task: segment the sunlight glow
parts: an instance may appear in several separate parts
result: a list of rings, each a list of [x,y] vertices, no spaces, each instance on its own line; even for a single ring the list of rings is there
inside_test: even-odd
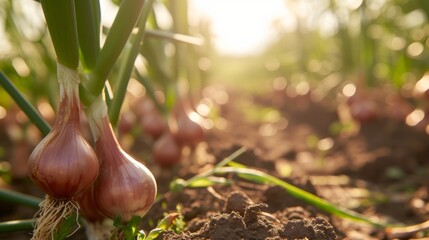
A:
[[[6,109],[4,107],[0,106],[0,119],[4,119],[7,115]]]
[[[274,26],[276,22],[286,19],[293,19],[284,0],[272,0],[268,2],[263,0],[236,0],[232,1],[228,0],[191,0],[189,5],[190,7],[191,20],[198,21],[198,19],[209,20],[214,36],[215,46],[220,53],[238,55],[253,54],[262,51],[266,43],[275,36],[276,32]]]
[[[354,95],[356,91],[356,86],[354,84],[350,83],[346,85],[343,88],[342,92],[346,97],[350,97]]]
[[[420,109],[415,109],[414,111],[409,114],[406,118],[405,123],[410,126],[416,126],[419,122],[423,120],[425,115],[424,111]]]
[[[427,72],[422,78],[417,81],[413,89],[413,95],[418,96],[422,94],[429,89],[429,75]]]

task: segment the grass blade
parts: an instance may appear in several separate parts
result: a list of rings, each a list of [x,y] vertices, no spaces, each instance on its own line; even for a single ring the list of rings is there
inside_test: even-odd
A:
[[[159,112],[165,114],[166,112],[166,110],[164,104],[160,102],[160,100],[156,97],[155,92],[156,89],[152,83],[152,80],[145,77],[135,68],[134,69],[134,73],[133,75],[140,84],[146,89],[148,97],[152,100]]]
[[[20,92],[14,85],[3,73],[4,72],[0,72],[0,84],[12,98],[21,109],[27,116],[34,125],[40,130],[43,135],[47,135],[50,131],[50,127],[48,123],[44,120],[37,110],[28,102]]]
[[[146,24],[147,19],[153,4],[154,0],[148,0],[144,5],[140,18],[138,26],[138,31],[132,40],[131,47],[126,51],[125,60],[121,64],[119,72],[119,81],[118,86],[114,94],[114,99],[113,99],[109,109],[109,115],[112,125],[116,126],[117,122],[118,122],[120,110],[122,106],[125,96],[128,84],[132,71],[134,67],[134,63],[139,53],[141,46]]]
[[[145,31],[145,36],[150,37],[159,38],[175,42],[184,43],[197,46],[201,46],[204,44],[204,40],[200,38],[187,35],[169,32],[158,30],[149,30],[149,29]]]
[[[10,190],[5,189],[1,188],[3,189],[0,189],[0,199],[5,202],[11,202],[9,203],[19,204],[35,208],[39,208],[39,205],[42,200],[43,199],[36,198],[36,197],[21,193]]]
[[[336,206],[321,198],[292,185],[282,180],[260,171],[252,169],[242,168],[223,167],[221,168],[215,168],[213,173],[217,174],[234,173],[241,177],[246,179],[252,181],[259,183],[268,183],[272,184],[277,185],[283,188],[291,195],[306,202],[319,209],[331,214],[344,218],[361,222],[363,222],[379,227],[385,227],[386,224],[377,222],[370,219],[354,211]]]
[[[74,0],[41,0],[41,3],[52,41],[54,46],[58,61],[62,64],[72,69],[76,69],[79,62],[79,54],[76,21]]]
[[[98,0],[94,1],[90,0],[75,0],[76,14],[77,28],[78,34],[79,46],[82,57],[82,64],[87,71],[92,71],[95,67],[100,50],[100,29],[98,11],[99,5]]]
[[[0,233],[6,233],[20,231],[25,231],[32,230],[35,222],[35,220],[31,219],[27,219],[29,220],[15,220],[3,222],[0,223]]]
[[[91,78],[87,83],[85,87],[88,91],[95,98],[101,94],[107,77],[127,42],[128,39],[140,15],[145,0],[123,0],[111,28],[98,58],[96,66],[92,74]]]

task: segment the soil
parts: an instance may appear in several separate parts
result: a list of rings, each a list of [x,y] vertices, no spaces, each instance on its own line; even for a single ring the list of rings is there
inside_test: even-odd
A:
[[[233,239],[312,239],[316,240],[353,239],[392,239],[384,229],[332,215],[290,195],[280,187],[250,182],[231,175],[224,176],[231,184],[197,188],[187,188],[177,192],[168,191],[170,182],[177,178],[187,179],[208,169],[241,147],[246,147],[246,151],[233,161],[270,174],[339,206],[353,210],[375,221],[407,225],[423,222],[429,218],[429,161],[429,138],[422,123],[412,127],[395,118],[383,101],[377,103],[381,110],[377,117],[361,123],[354,121],[344,124],[337,100],[327,98],[316,102],[311,95],[291,96],[284,91],[277,91],[264,95],[252,95],[231,91],[228,102],[218,107],[218,115],[213,117],[214,128],[207,132],[206,142],[187,152],[180,165],[172,169],[161,169],[152,162],[148,150],[151,143],[145,136],[129,145],[130,153],[148,160],[146,163],[156,176],[161,198],[145,216],[142,228],[146,231],[154,228],[154,224],[167,213],[180,211],[186,224],[183,232],[165,231],[157,239],[174,240]],[[7,220],[31,217],[34,211],[23,207],[1,204],[0,220]],[[26,178],[12,181],[11,188],[41,196]],[[418,231],[396,239],[423,239],[429,235],[426,231]],[[28,233],[18,233],[14,235],[0,235],[0,239],[17,239],[24,234],[28,239]],[[81,229],[72,239],[85,239]]]

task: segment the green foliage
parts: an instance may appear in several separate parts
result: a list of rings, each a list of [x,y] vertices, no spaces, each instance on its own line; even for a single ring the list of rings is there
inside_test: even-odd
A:
[[[236,165],[232,160],[237,157],[245,151],[245,148],[241,148],[220,162],[213,168],[195,176],[187,180],[179,179],[175,180],[171,185],[173,190],[178,191],[182,190],[187,187],[199,187],[200,183],[208,184],[205,186],[216,184],[216,182],[210,180],[213,176],[229,174],[235,174],[239,177],[248,181],[260,184],[269,184],[276,185],[281,187],[292,196],[310,204],[315,207],[328,213],[347,219],[367,223],[377,227],[385,227],[387,224],[372,220],[363,215],[348,209],[346,209],[331,203],[317,196],[290,184],[282,180],[264,172],[254,169],[247,168],[240,164],[239,167],[224,167],[227,165]],[[229,181],[231,181],[226,179],[223,181],[216,180],[222,183]],[[216,177],[217,180],[223,177]]]
[[[0,84],[6,91],[14,100],[17,105],[24,111],[29,118],[31,122],[37,126],[42,133],[42,134],[47,135],[50,131],[50,127],[48,123],[44,120],[36,109],[26,100],[22,94],[6,76],[1,72],[0,73]]]
[[[116,229],[113,234],[112,233],[111,240],[116,239],[120,236],[122,236],[127,240],[133,240],[140,236],[141,236],[141,234],[139,230],[141,221],[141,217],[137,216],[133,216],[128,222],[124,223],[123,222],[120,218],[120,217],[115,218],[114,223],[113,225],[117,228]]]
[[[78,36],[80,52],[81,54],[82,64],[86,71],[90,72],[94,69],[97,61],[100,50],[100,28],[101,30],[100,21],[100,4],[98,0],[75,0],[76,13],[76,17]]]
[[[36,125],[45,136],[50,131],[50,127],[38,112],[36,107],[40,99],[49,99],[54,110],[58,93],[56,89],[56,61],[70,68],[80,71],[82,83],[80,87],[81,99],[87,105],[104,90],[107,76],[112,73],[113,79],[119,79],[119,83],[114,84],[114,94],[109,97],[109,106],[113,108],[112,118],[117,119],[126,93],[129,79],[134,69],[134,61],[141,52],[143,37],[154,37],[163,42],[157,52],[153,52],[153,58],[162,59],[167,59],[163,48],[167,41],[197,45],[202,45],[201,39],[181,34],[156,30],[146,32],[147,19],[152,10],[152,0],[129,0],[117,1],[121,5],[112,26],[109,30],[104,45],[100,48],[101,33],[100,28],[101,21],[100,4],[98,0],[69,0],[65,1],[43,0],[39,1],[42,7],[50,34],[47,34],[46,26],[41,27],[38,32],[39,36],[27,40],[23,34],[18,23],[29,16],[18,16],[21,9],[14,9],[16,4],[11,0],[7,0],[0,3],[1,18],[5,22],[6,34],[12,45],[12,53],[0,61],[0,83],[3,87],[0,93],[0,103],[6,107],[12,103],[7,95],[11,96],[28,117],[30,121]],[[126,223],[115,221],[118,230],[115,234],[123,236],[127,239],[146,239],[144,232],[140,231],[140,223],[141,219],[137,217]],[[0,199],[19,204],[27,205],[37,208],[41,200],[14,192],[0,190]],[[149,234],[150,239],[164,230],[172,228],[178,230],[183,227],[183,219],[180,214],[166,216],[165,221],[160,223],[156,229]],[[64,219],[60,227],[55,233],[55,239],[64,239],[76,231],[77,214]],[[0,229],[19,229],[26,228],[31,229],[33,221],[17,221],[12,223],[0,224]],[[154,96],[155,87],[151,89],[147,86],[152,86],[151,80],[144,83],[145,87]],[[138,34],[131,33],[139,19]],[[130,52],[123,51],[126,45],[131,45]],[[31,93],[28,101],[25,95],[26,91]],[[141,74],[139,79],[149,79]],[[161,74],[168,72],[167,66]],[[220,182],[213,177],[212,182]],[[174,85],[173,79],[167,79]],[[200,186],[202,183],[194,182]],[[119,58],[120,62],[116,63]]]
[[[183,219],[183,215],[179,213],[169,213],[171,214],[166,214],[164,218],[159,221],[156,228],[155,228],[149,232],[146,238],[142,239],[143,240],[153,240],[157,238],[163,231],[171,229],[177,233],[177,232],[181,232],[183,229],[185,224]]]
[[[2,188],[0,188],[0,200],[7,202],[24,205],[27,206],[35,208],[39,208],[39,205],[42,200],[33,196],[28,195],[14,191]]]
[[[408,1],[399,0],[387,1],[356,1],[355,6],[344,1],[331,0],[311,2],[298,0],[296,5],[305,2],[314,7],[311,11],[293,16],[297,22],[296,29],[292,31],[284,29],[279,25],[279,38],[269,46],[264,54],[264,59],[272,59],[279,62],[279,68],[274,71],[265,71],[266,75],[274,77],[285,76],[291,85],[302,80],[298,76],[303,76],[313,86],[323,89],[323,83],[321,79],[336,73],[342,74],[342,82],[353,82],[361,86],[377,87],[387,84],[399,89],[406,84],[416,82],[427,70],[429,53],[426,49],[429,35],[427,29],[429,25],[427,19],[429,19],[428,2],[416,0]],[[332,88],[332,94],[338,93],[338,88]],[[333,22],[323,21],[328,18]]]
[[[127,42],[128,39],[140,15],[144,1],[142,0],[123,0],[110,30],[106,38],[105,42],[101,51],[95,68],[92,74],[91,80],[87,82],[86,88],[93,97],[100,95],[104,87],[105,82],[109,73],[119,56]]]
[[[117,228],[113,234],[112,233],[111,240],[116,239],[119,237],[124,237],[125,240],[136,240],[134,239],[143,240],[153,240],[157,238],[159,234],[166,230],[172,230],[176,232],[182,231],[184,227],[183,215],[179,213],[171,213],[165,215],[163,219],[160,220],[155,228],[150,231],[147,235],[142,231],[138,229],[140,229],[141,217],[135,216],[129,221],[124,224],[119,217],[114,220],[114,226]]]
[[[63,240],[65,239],[75,232],[81,226],[77,226],[78,222],[78,217],[77,213],[76,213],[69,216],[65,217],[61,223],[60,227],[56,230],[55,230],[53,239],[56,240]]]
[[[35,222],[36,221],[32,219],[30,220],[16,220],[1,222],[0,225],[0,233],[14,232],[17,231],[27,231],[32,230]]]
[[[53,0],[41,0],[41,3],[46,21],[50,34],[57,56],[58,62],[72,69],[76,69],[79,62],[79,54],[77,33],[75,8],[74,4],[74,0],[65,0],[61,1]]]
[[[139,53],[142,43],[147,20],[148,16],[153,4],[153,0],[149,0],[144,4],[143,9],[138,25],[138,31],[136,35],[131,39],[131,46],[125,50],[124,54],[126,59],[121,63],[119,71],[119,77],[116,90],[114,94],[115,97],[110,105],[109,111],[109,115],[112,125],[116,126],[119,119],[120,110],[124,100],[129,80],[131,76],[132,72],[134,68],[134,63]]]

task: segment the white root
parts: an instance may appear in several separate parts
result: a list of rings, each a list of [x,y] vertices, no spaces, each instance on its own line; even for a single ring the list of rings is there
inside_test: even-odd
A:
[[[36,221],[33,233],[32,240],[42,240],[53,239],[55,232],[65,218],[72,216],[72,214],[76,214],[76,222],[78,226],[70,235],[76,232],[80,227],[78,220],[78,214],[79,206],[75,202],[68,200],[57,200],[48,196],[39,204],[40,208],[35,217]]]

